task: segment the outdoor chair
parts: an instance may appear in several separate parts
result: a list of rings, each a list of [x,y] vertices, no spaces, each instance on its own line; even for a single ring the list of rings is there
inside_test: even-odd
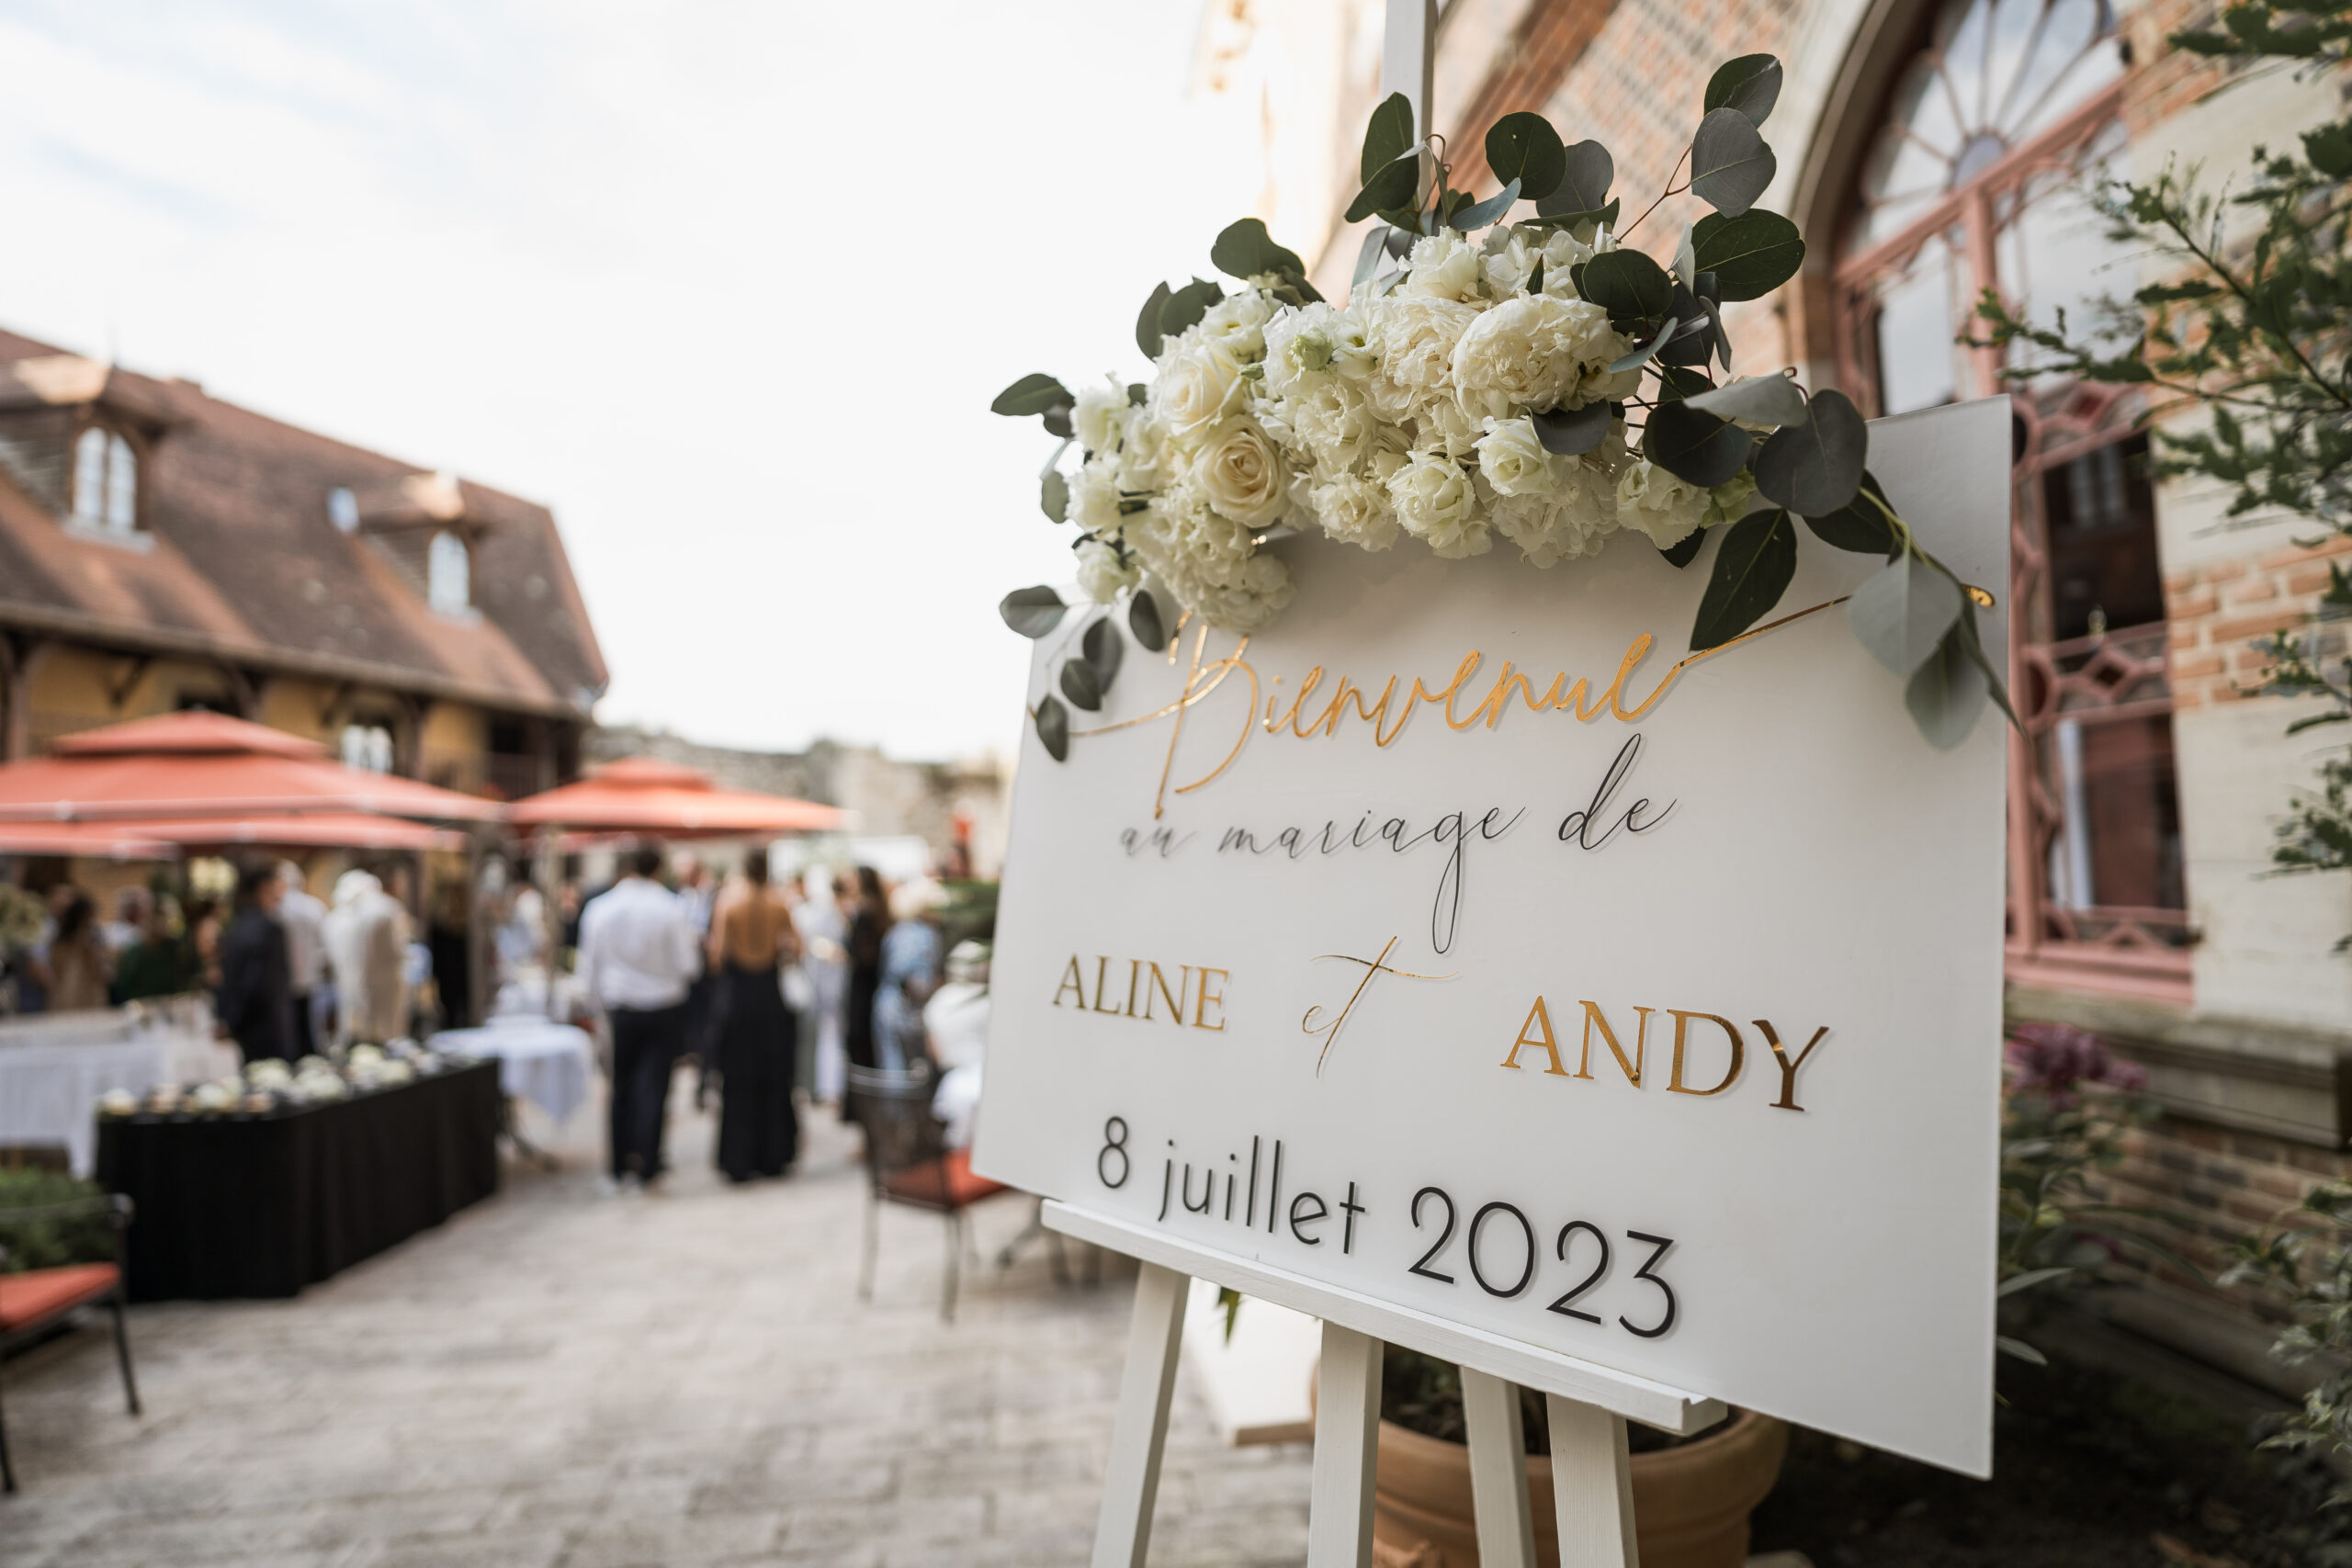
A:
[[[869,1182],[859,1288],[860,1301],[870,1301],[878,1240],[879,1212],[884,1203],[895,1203],[941,1213],[946,1222],[946,1264],[942,1303],[942,1320],[952,1324],[962,1256],[970,1245],[965,1210],[979,1201],[1010,1189],[971,1172],[967,1151],[944,1147],[944,1124],[930,1111],[937,1079],[926,1069],[899,1070],[850,1067],[847,1087],[865,1130]]]
[[[113,1232],[116,1256],[114,1261],[68,1264],[0,1275],[0,1357],[47,1332],[79,1309],[104,1303],[111,1310],[117,1353],[130,1415],[141,1415],[125,1317],[125,1233],[134,1212],[129,1196],[97,1195],[35,1207],[0,1210],[0,1239],[17,1226],[42,1221],[64,1221],[104,1213]],[[4,1412],[0,1412],[0,1490],[13,1495],[17,1489],[8,1452]],[[9,1253],[0,1244],[0,1269],[5,1269]]]

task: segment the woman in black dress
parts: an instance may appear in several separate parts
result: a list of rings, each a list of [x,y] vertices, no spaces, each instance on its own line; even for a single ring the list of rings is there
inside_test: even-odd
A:
[[[889,923],[887,900],[878,874],[868,865],[855,869],[855,888],[845,945],[849,968],[843,1027],[845,1055],[851,1066],[871,1068],[878,1065],[874,1034],[874,1005],[879,984],[882,942]]]
[[[718,976],[716,1055],[722,1093],[716,1164],[732,1182],[783,1176],[797,1157],[798,1128],[792,1095],[796,1074],[797,1019],[782,996],[780,968],[798,959],[799,944],[788,904],[770,884],[766,853],[753,849],[744,858],[744,881],[729,888],[713,914],[709,942],[711,967]]]

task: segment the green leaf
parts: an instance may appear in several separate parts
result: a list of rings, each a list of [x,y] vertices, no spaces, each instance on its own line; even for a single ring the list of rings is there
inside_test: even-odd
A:
[[[1686,400],[1687,406],[1729,419],[1781,426],[1804,423],[1808,416],[1804,391],[1786,376],[1777,374],[1763,377],[1745,378]]]
[[[1058,625],[1067,608],[1057,592],[1050,586],[1040,585],[1012,592],[1000,602],[1000,615],[1010,628],[1033,640],[1046,636]]]
[[[1996,1298],[2003,1298],[2050,1280],[2077,1272],[2072,1266],[2055,1266],[2033,1269],[2018,1274],[2002,1281],[1996,1290]]]
[[[1705,90],[1703,105],[1707,112],[1727,107],[1736,110],[1760,128],[1775,105],[1782,85],[1782,68],[1774,55],[1755,53],[1728,62],[1715,70]]]
[[[1711,531],[1703,528],[1695,528],[1675,546],[1660,549],[1661,556],[1678,569],[1685,569],[1694,560],[1709,536]]]
[[[1777,159],[1758,131],[1754,121],[1734,107],[1712,109],[1702,120],[1691,142],[1690,191],[1722,213],[1734,217],[1746,213],[1770,185],[1777,169]]]
[[[1521,111],[1503,116],[1487,132],[1484,142],[1487,164],[1497,179],[1508,182],[1516,179],[1525,198],[1540,200],[1557,189],[1567,170],[1566,152],[1555,128],[1540,114]]]
[[[1539,296],[1544,292],[1544,259],[1539,254],[1526,285],[1526,293],[1530,296]]]
[[[1901,539],[1893,525],[1871,498],[1885,499],[1876,479],[1866,470],[1852,501],[1845,507],[1826,514],[1805,517],[1808,527],[1825,542],[1841,550],[1891,557],[1901,547]]]
[[[1690,646],[1692,652],[1718,647],[1747,631],[1775,606],[1793,577],[1797,554],[1793,523],[1784,511],[1752,513],[1727,528],[1694,624]]]
[[[1700,269],[1696,266],[1692,229],[1686,224],[1668,271],[1685,288],[1695,289]]]
[[[1582,265],[1581,289],[1584,298],[1608,310],[1614,323],[1654,321],[1662,319],[1669,310],[1673,289],[1671,278],[1651,258],[1638,251],[1623,249],[1600,253]]]
[[[1412,107],[1405,94],[1397,91],[1375,107],[1368,122],[1360,157],[1360,180],[1370,185],[1374,174],[1414,149],[1414,135]]]
[[[1061,523],[1066,521],[1070,491],[1067,479],[1058,469],[1050,469],[1041,477],[1040,508],[1053,522]]]
[[[1250,216],[1232,223],[1219,234],[1209,255],[1214,265],[1227,275],[1243,279],[1267,274],[1282,276],[1305,276],[1305,266],[1299,256],[1273,241],[1261,220]]]
[[[1450,216],[1448,225],[1464,233],[1489,226],[1505,216],[1521,197],[1521,183],[1514,176],[1500,192],[1485,201],[1460,209]]]
[[[2049,1362],[2044,1355],[2030,1344],[2006,1336],[1996,1336],[1996,1347],[1999,1351],[2038,1366],[2046,1366]]]
[[[2339,121],[2302,133],[2301,140],[2308,159],[2314,169],[2333,178],[2342,179],[2352,173],[2352,122]]]
[[[1123,660],[1125,643],[1118,634],[1116,624],[1105,615],[1090,624],[1081,637],[1081,656],[1094,673],[1099,691],[1108,693]]]
[[[1694,409],[1686,400],[1661,404],[1650,411],[1642,443],[1648,459],[1693,485],[1709,489],[1730,480],[1745,466],[1752,439],[1748,432],[1713,414]]]
[[[1598,213],[1610,202],[1608,193],[1614,177],[1613,159],[1605,147],[1596,141],[1587,140],[1564,149],[1561,179],[1549,195],[1538,200],[1538,213],[1547,216]]]
[[[1965,635],[1954,626],[1910,678],[1905,690],[1905,705],[1921,734],[1938,750],[1950,750],[1964,739],[1988,696],[1988,681],[1982,668],[1968,656]]]
[[[1199,322],[1209,307],[1221,301],[1226,297],[1220,287],[1212,281],[1196,278],[1183,288],[1173,291],[1162,308],[1159,324],[1163,338],[1176,336]]]
[[[1907,550],[1852,591],[1847,605],[1847,619],[1858,640],[1884,666],[1898,676],[1908,677],[1928,660],[1962,612],[1962,593],[1950,577]]]
[[[1408,210],[1416,208],[1421,173],[1419,153],[1411,152],[1374,171],[1346,212],[1345,221],[1351,223],[1377,213]]]
[[[1351,284],[1351,296],[1375,275],[1385,248],[1386,236],[1394,231],[1384,223],[1376,225],[1367,232]]]
[[[1074,406],[1074,397],[1055,377],[1043,373],[1035,373],[1023,378],[1001,392],[990,405],[991,412],[1019,418],[1042,413],[1057,405]]]
[[[1676,317],[1668,316],[1645,344],[1621,356],[1607,367],[1613,374],[1638,368],[1645,365],[1668,344],[1680,323]]]
[[[1164,340],[1159,319],[1173,296],[1165,281],[1156,285],[1138,316],[1136,328],[1136,343],[1148,360],[1157,360],[1161,351]]]
[[[1133,592],[1128,610],[1129,628],[1139,645],[1148,651],[1157,653],[1167,647],[1167,632],[1157,599],[1148,588],[1139,587]]]
[[[1097,671],[1090,662],[1080,659],[1065,661],[1061,668],[1058,682],[1063,694],[1076,707],[1091,712],[1100,710],[1102,698],[1102,685]]]
[[[2020,737],[2026,733],[2021,718],[2015,710],[2006,685],[2006,677],[1986,655],[1976,623],[1976,608],[1973,603],[1964,603],[1957,629],[1964,640],[1965,650],[1985,678],[1991,696]]]
[[[1841,393],[1825,389],[1811,396],[1806,423],[1777,430],[1755,458],[1754,473],[1759,491],[1771,502],[1806,517],[1821,516],[1845,509],[1859,490],[1868,447],[1868,430],[1857,408]]]
[[[1613,228],[1621,209],[1621,201],[1615,197],[1598,209],[1543,213],[1540,209],[1534,223],[1550,228],[1566,230],[1574,232],[1589,224]]]
[[[1605,439],[1614,416],[1610,404],[1595,400],[1575,410],[1551,410],[1530,416],[1539,440],[1547,452],[1561,456],[1580,456],[1596,448]]]
[[[1040,701],[1035,715],[1035,726],[1039,738],[1049,756],[1058,762],[1067,761],[1069,742],[1069,714],[1061,702],[1048,694]]]
[[[1797,275],[1805,254],[1805,245],[1794,224],[1778,213],[1751,209],[1735,218],[1715,212],[1701,219],[1692,228],[1693,259],[1698,271],[1714,273],[1720,297],[1724,302],[1759,299]]]
[[[1065,441],[1074,439],[1074,429],[1071,420],[1073,405],[1063,401],[1042,411],[1041,421],[1044,428],[1051,434]]]

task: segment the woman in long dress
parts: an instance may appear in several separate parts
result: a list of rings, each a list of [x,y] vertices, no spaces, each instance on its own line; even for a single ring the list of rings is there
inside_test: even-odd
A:
[[[754,849],[745,855],[742,882],[730,887],[713,913],[709,947],[710,964],[718,976],[716,1057],[722,1084],[717,1166],[732,1182],[783,1176],[797,1157],[798,1128],[792,1095],[796,1073],[797,1020],[783,997],[780,969],[798,957],[799,943],[787,901],[770,883],[766,852]]]

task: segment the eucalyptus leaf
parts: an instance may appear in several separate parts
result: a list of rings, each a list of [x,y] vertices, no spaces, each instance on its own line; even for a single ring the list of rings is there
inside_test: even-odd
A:
[[[1048,694],[1040,702],[1035,711],[1035,725],[1039,738],[1049,756],[1057,762],[1067,761],[1069,742],[1069,714],[1061,702]]]
[[[1873,499],[1883,500],[1883,492],[1874,476],[1865,471],[1853,500],[1845,507],[1826,514],[1806,517],[1807,525],[1815,535],[1835,547],[1848,551],[1891,557],[1903,547],[1901,536]]]
[[[1659,549],[1661,556],[1678,570],[1687,568],[1696,558],[1712,532],[1702,528],[1695,528],[1673,547]]]
[[[1909,677],[1927,661],[1961,615],[1963,595],[1951,578],[1908,550],[1855,589],[1847,604],[1847,619],[1858,640],[1884,666],[1898,676]]]
[[[1614,323],[1661,320],[1669,310],[1673,289],[1672,280],[1651,258],[1638,251],[1623,249],[1600,253],[1582,265],[1581,284],[1582,297],[1608,310]]]
[[[1813,393],[1805,424],[1778,429],[1755,457],[1754,473],[1759,491],[1771,502],[1809,518],[1843,510],[1855,497],[1863,473],[1868,446],[1867,425],[1850,400],[1834,389]]]
[[[1977,612],[1973,603],[1964,603],[1956,629],[1962,638],[1964,649],[1986,679],[1991,697],[2018,733],[2022,736],[2027,732],[2012,704],[2004,677],[1986,654],[1975,619]]]
[[[1713,298],[1702,296],[1701,304],[1705,312],[1708,327],[1708,333],[1724,371],[1727,374],[1732,370],[1732,347],[1728,333],[1724,325],[1720,307]]]
[[[1698,270],[1695,260],[1693,234],[1690,227],[1686,225],[1677,248],[1669,271],[1687,288],[1697,289]]]
[[[1386,231],[1385,247],[1391,257],[1401,260],[1408,255],[1417,232],[1399,225],[1392,220]]]
[[[1700,271],[1714,273],[1719,299],[1726,303],[1760,298],[1797,275],[1805,255],[1805,245],[1794,224],[1780,214],[1752,209],[1734,218],[1717,212],[1701,219],[1691,231],[1694,262]]]
[[[1125,645],[1114,622],[1106,615],[1091,623],[1082,635],[1080,644],[1082,658],[1094,673],[1100,692],[1108,693],[1123,660]]]
[[[1162,313],[1171,299],[1171,292],[1164,281],[1156,285],[1138,316],[1136,330],[1136,343],[1148,360],[1156,360],[1163,348],[1163,334],[1159,324]]]
[[[1969,656],[1965,644],[1966,635],[1955,626],[1910,678],[1905,689],[1905,705],[1921,734],[1938,750],[1951,750],[1966,737],[1988,696],[1988,681],[1983,670]]]
[[[1995,1342],[1997,1350],[2037,1366],[2048,1365],[2047,1357],[2031,1345],[2010,1337],[1996,1335]]]
[[[1057,469],[1050,469],[1041,477],[1040,502],[1042,511],[1055,523],[1066,522],[1070,491],[1067,478]]]
[[[1710,79],[1704,96],[1704,107],[1709,111],[1727,107],[1736,110],[1760,128],[1775,105],[1783,82],[1783,71],[1777,58],[1769,54],[1754,54],[1736,58],[1717,68]]]
[[[1000,393],[990,405],[990,412],[1002,415],[1021,417],[1043,413],[1055,405],[1074,405],[1074,397],[1053,375],[1034,373],[1021,378]]]
[[[1412,107],[1407,95],[1396,91],[1376,107],[1370,118],[1362,147],[1359,179],[1369,184],[1374,174],[1412,149],[1415,141]]]
[[[1575,410],[1555,410],[1532,414],[1532,422],[1539,441],[1548,452],[1560,456],[1580,456],[1598,447],[1606,437],[1614,416],[1610,404],[1595,400]]]
[[[1724,418],[1780,426],[1801,424],[1809,417],[1804,391],[1786,376],[1777,375],[1744,378],[1686,400],[1686,405]]]
[[[1385,249],[1387,235],[1395,231],[1384,222],[1374,226],[1366,235],[1351,284],[1351,292],[1359,289],[1376,274]]]
[[[1487,132],[1484,143],[1487,164],[1498,180],[1517,180],[1523,197],[1539,201],[1557,189],[1567,170],[1566,152],[1556,131],[1544,116],[1521,110],[1500,118]]]
[[[1244,279],[1267,274],[1282,276],[1305,276],[1305,265],[1297,254],[1273,241],[1261,219],[1249,216],[1233,223],[1221,231],[1209,253],[1212,264],[1229,276]]]
[[[1727,527],[1694,624],[1690,646],[1693,652],[1718,647],[1747,631],[1777,604],[1794,575],[1797,553],[1793,522],[1783,510],[1754,513]]]
[[[1996,1291],[1996,1298],[2004,1298],[2042,1283],[2077,1272],[2074,1266],[2059,1265],[2025,1271],[2002,1281]]]
[[[1167,647],[1167,633],[1158,601],[1148,588],[1138,587],[1133,593],[1128,609],[1129,628],[1139,645],[1148,651],[1157,653]]]
[[[1379,212],[1415,209],[1421,173],[1419,153],[1410,152],[1374,170],[1345,213],[1345,221],[1352,223]]]
[[[1648,459],[1696,487],[1710,489],[1732,479],[1745,465],[1752,441],[1748,432],[1714,415],[1694,409],[1687,400],[1661,404],[1650,411],[1642,444]]]
[[[1737,216],[1747,211],[1770,185],[1777,169],[1776,157],[1757,130],[1755,123],[1736,108],[1714,108],[1705,116],[1692,140],[1690,191],[1726,216]]]
[[[1141,406],[1147,400],[1148,389],[1145,382],[1129,383],[1126,390],[1128,400],[1131,406]]]
[[[1162,308],[1158,326],[1164,337],[1177,336],[1200,321],[1209,309],[1226,297],[1217,283],[1196,278],[1183,288],[1173,291]]]
[[[1449,226],[1464,232],[1487,227],[1504,217],[1522,196],[1521,181],[1514,176],[1496,197],[1456,210],[1449,219]]]
[[[1608,372],[1614,374],[1634,369],[1645,365],[1668,344],[1679,323],[1676,318],[1669,316],[1646,344],[1625,355],[1610,364]]]
[[[1538,296],[1544,292],[1544,258],[1539,254],[1527,282],[1526,291],[1529,296]]]
[[[1099,676],[1093,665],[1082,659],[1067,660],[1061,667],[1058,682],[1062,693],[1075,707],[1091,712],[1100,710],[1103,694]]]
[[[1057,592],[1049,586],[1038,585],[1012,592],[1000,602],[1000,615],[1011,629],[1033,640],[1051,633],[1064,616],[1067,607]]]
[[[1064,401],[1044,410],[1041,416],[1041,423],[1049,434],[1065,440],[1074,439],[1074,427],[1071,422],[1072,405]]]
[[[1550,194],[1538,201],[1538,213],[1546,216],[1597,213],[1609,203],[1608,191],[1614,179],[1614,161],[1605,147],[1597,141],[1588,140],[1565,148],[1561,178]]]

